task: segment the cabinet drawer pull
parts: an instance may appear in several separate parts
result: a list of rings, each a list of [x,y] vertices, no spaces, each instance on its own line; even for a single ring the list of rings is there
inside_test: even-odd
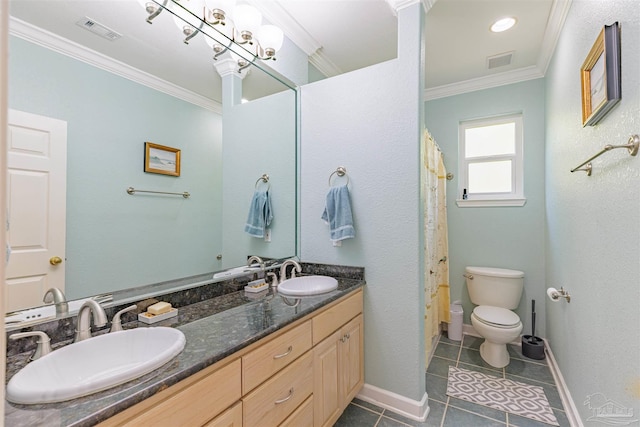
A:
[[[289,346],[286,352],[278,355],[274,355],[273,358],[274,359],[279,359],[284,357],[288,355],[292,352],[293,348],[292,346]]]
[[[283,399],[277,400],[273,403],[277,404],[281,404],[287,401],[292,397],[294,392],[294,388],[292,387],[289,391],[289,395]]]

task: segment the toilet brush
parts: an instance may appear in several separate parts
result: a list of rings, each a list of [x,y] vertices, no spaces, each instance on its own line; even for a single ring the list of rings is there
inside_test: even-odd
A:
[[[532,331],[531,335],[524,335],[522,338],[522,354],[526,357],[537,360],[545,359],[544,347],[544,343],[542,339],[535,336],[535,323],[536,319],[535,304],[535,300],[532,300],[531,304],[532,306]]]

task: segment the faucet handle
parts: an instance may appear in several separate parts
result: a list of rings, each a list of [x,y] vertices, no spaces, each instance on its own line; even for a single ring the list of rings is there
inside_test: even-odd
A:
[[[271,285],[270,283],[271,288],[277,288],[278,284],[279,284],[277,275],[273,272],[267,272],[267,277],[271,277]]]
[[[110,332],[122,331],[123,330],[121,322],[121,315],[124,313],[137,309],[137,305],[132,305],[130,306],[125,308],[117,312],[114,316],[112,320],[112,324],[110,330]]]
[[[36,341],[38,345],[35,352],[30,358],[31,361],[35,360],[52,352],[52,349],[50,343],[50,339],[46,333],[41,331],[32,331],[30,332],[16,333],[9,336],[9,339],[14,340],[26,337],[37,336],[38,340]]]

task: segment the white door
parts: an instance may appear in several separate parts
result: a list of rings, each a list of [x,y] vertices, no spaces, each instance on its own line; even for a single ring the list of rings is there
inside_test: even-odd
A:
[[[6,271],[6,312],[42,305],[44,293],[52,286],[64,291],[65,279],[66,189],[66,164],[67,122],[59,120],[9,109],[7,148],[8,153],[7,202],[10,227],[7,236],[12,252]]]

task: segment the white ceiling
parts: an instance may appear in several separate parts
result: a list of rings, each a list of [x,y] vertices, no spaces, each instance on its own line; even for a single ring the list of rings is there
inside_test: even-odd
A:
[[[550,58],[570,0],[437,0],[428,12],[426,20],[426,98],[433,98],[543,76]],[[10,0],[11,19],[10,26],[12,33],[58,49],[74,56],[83,56],[81,45],[108,57],[94,56],[94,63],[108,63],[110,58],[133,67],[144,78],[160,78],[171,90],[187,89],[196,98],[217,102],[221,99],[220,78],[214,69],[210,48],[197,36],[186,46],[168,13],[160,14],[151,26],[145,22],[146,13],[135,0]],[[397,22],[392,0],[245,0],[261,9],[266,19],[283,28],[287,37],[308,55],[310,63],[328,77],[396,58]],[[122,38],[115,41],[105,40],[74,24],[86,16],[121,34]],[[245,81],[245,92],[259,94],[263,87],[269,86],[267,77],[255,69]],[[518,21],[514,28],[504,33],[492,34],[488,28],[494,20],[505,16],[515,16]],[[487,57],[513,51],[512,64],[491,69],[487,69]],[[63,43],[56,36],[72,41],[77,45],[62,47]]]

